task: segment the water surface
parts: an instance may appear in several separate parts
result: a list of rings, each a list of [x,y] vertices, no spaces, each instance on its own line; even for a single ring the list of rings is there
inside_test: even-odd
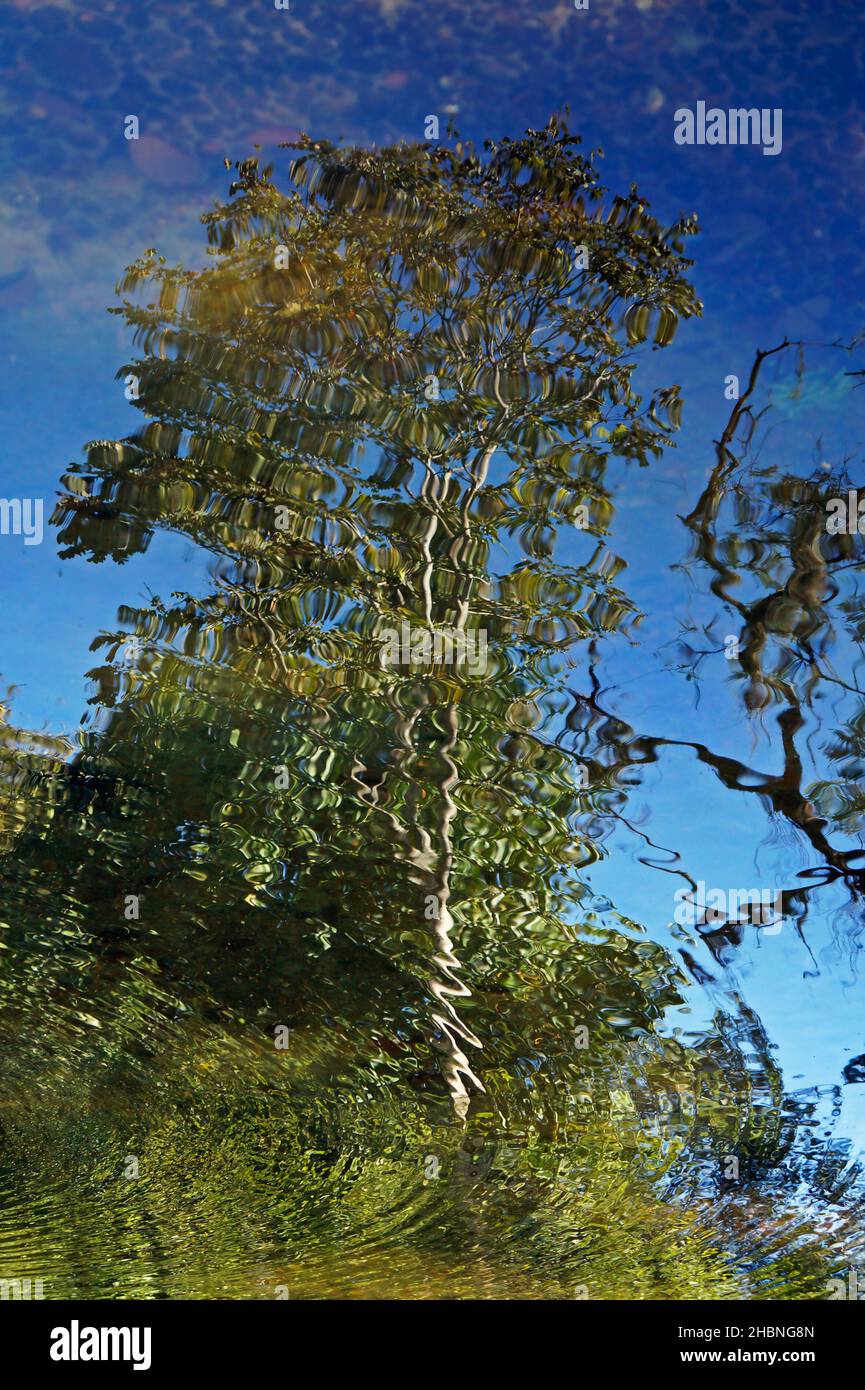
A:
[[[338,7],[40,5],[21,3],[4,11],[6,232],[2,255],[4,495],[46,499],[44,543],[2,536],[4,675],[0,1017],[5,1062],[0,1115],[0,1279],[42,1279],[46,1298],[315,1298],[822,1299],[861,1262],[863,794],[862,537],[828,529],[829,503],[860,487],[863,132],[853,6],[660,4],[422,6],[407,1]],[[784,108],[784,151],[675,146],[672,112],[697,101]],[[428,113],[452,119],[502,175],[454,210],[466,173],[423,184],[436,162],[381,149],[422,139]],[[580,147],[550,126],[537,234],[510,215],[526,170],[482,143],[540,130],[567,103]],[[587,277],[552,254],[549,208],[591,252]],[[302,131],[369,156],[285,148]],[[627,254],[634,273],[624,284],[609,270]],[[140,139],[122,138],[128,113],[139,114]]]

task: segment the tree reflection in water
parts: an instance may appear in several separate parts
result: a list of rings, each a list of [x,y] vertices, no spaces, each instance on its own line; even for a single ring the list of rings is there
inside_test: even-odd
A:
[[[642,343],[668,344],[679,321],[700,314],[683,251],[691,219],[664,230],[637,192],[611,200],[561,120],[512,143],[361,150],[300,139],[285,192],[254,159],[238,165],[228,201],[203,217],[213,255],[204,270],[184,270],[147,251],[123,279],[119,312],[134,334],[142,427],[123,441],[97,441],[66,474],[54,517],[63,558],[122,562],[167,530],[211,552],[211,590],[119,609],[117,632],[96,638],[95,697],[77,748],[4,726],[4,953],[0,1013],[8,1060],[2,1181],[16,1196],[4,1221],[14,1264],[44,1271],[55,1296],[306,1296],[819,1297],[858,1247],[859,1172],[843,1142],[816,1136],[819,1100],[788,1095],[759,1017],[697,957],[705,943],[719,964],[755,925],[716,921],[663,946],[587,886],[611,822],[658,848],[628,817],[629,787],[671,747],[691,750],[729,790],[756,794],[817,856],[783,891],[782,906],[805,938],[810,897],[833,878],[860,904],[859,850],[840,848],[860,814],[850,763],[860,757],[858,686],[829,660],[838,632],[859,647],[858,538],[826,536],[823,505],[846,477],[785,475],[750,459],[763,354],[717,448],[717,465],[689,517],[690,570],[739,621],[744,710],[777,715],[783,770],[765,775],[701,742],[630,728],[598,674],[609,644],[638,638],[637,613],[608,540],[614,517],[613,465],[656,462],[681,423],[682,394],[672,385],[643,400],[635,382]],[[798,735],[824,683],[847,700],[847,719],[833,737],[837,779],[805,786]],[[664,1020],[699,987],[715,990],[712,1025],[685,1038]],[[483,638],[486,662],[428,659],[433,632]],[[384,661],[388,633],[417,635],[419,659]],[[672,851],[663,869],[694,888],[693,870]]]

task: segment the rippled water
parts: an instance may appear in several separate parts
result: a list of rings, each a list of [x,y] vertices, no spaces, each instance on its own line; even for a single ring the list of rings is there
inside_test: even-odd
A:
[[[0,921],[0,1278],[43,1280],[45,1297],[817,1299],[862,1259],[861,946],[864,884],[861,536],[828,528],[831,499],[856,494],[861,348],[846,342],[738,354],[741,388],[689,470],[671,452],[689,403],[688,361],[669,344],[719,334],[691,282],[692,218],[662,224],[636,195],[617,198],[600,187],[590,159],[558,124],[482,153],[350,150],[299,140],[272,177],[260,161],[234,167],[231,195],[203,218],[211,254],[189,271],[144,250],[119,286],[125,381],[141,416],[125,436],[92,441],[59,480],[50,536],[62,567],[110,566],[116,630],[93,630],[90,699],[78,729],[33,733],[16,726],[16,693],[3,705]],[[207,558],[156,589],[170,536]]]

